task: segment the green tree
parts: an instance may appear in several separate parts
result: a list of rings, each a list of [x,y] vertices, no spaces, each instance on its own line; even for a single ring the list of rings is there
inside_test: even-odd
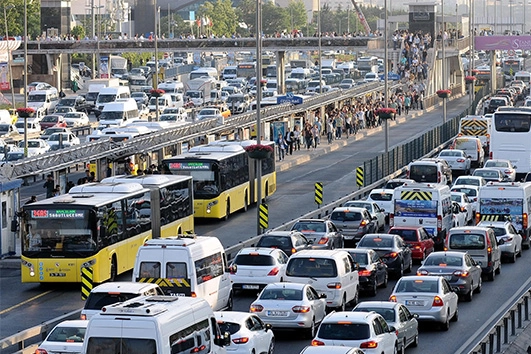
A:
[[[84,27],[80,26],[74,26],[71,31],[71,34],[75,36],[80,39],[83,39],[86,35]]]
[[[219,37],[224,36],[229,37],[236,32],[238,21],[238,17],[234,9],[230,0],[216,0],[216,3],[206,2],[200,6],[198,13],[198,18],[202,18],[209,19],[211,24],[211,33]]]
[[[275,5],[273,2],[268,1],[262,5],[262,32],[267,35],[272,35],[277,32],[286,31],[290,31],[290,16],[288,11]]]
[[[305,31],[307,27],[308,18],[306,9],[303,0],[290,0],[287,9],[286,9],[290,17],[290,28],[293,29],[301,30]]]
[[[5,25],[3,13],[4,8],[6,8],[8,31],[10,36],[24,36],[24,0],[9,0],[7,1],[1,1],[0,10],[2,11],[0,32],[3,33],[5,30]],[[32,40],[41,34],[40,21],[40,1],[35,1],[27,0],[27,13],[28,35]]]

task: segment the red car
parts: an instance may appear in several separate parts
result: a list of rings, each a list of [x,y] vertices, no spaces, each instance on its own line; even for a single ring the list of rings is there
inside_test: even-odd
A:
[[[425,228],[418,226],[399,226],[390,228],[388,233],[400,235],[406,244],[411,248],[412,252],[412,256],[413,260],[417,260],[421,261],[425,259],[430,253],[434,251],[434,242],[432,238]]]
[[[61,126],[56,124],[63,122],[65,123],[64,119],[61,115],[51,114],[52,115],[47,115],[43,117],[41,121],[40,120],[41,129],[44,130],[48,128],[56,126]]]

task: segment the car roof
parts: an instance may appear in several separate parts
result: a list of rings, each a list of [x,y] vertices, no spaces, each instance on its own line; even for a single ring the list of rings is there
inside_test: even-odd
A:
[[[504,226],[508,224],[512,224],[509,220],[501,221],[494,221],[482,220],[475,226],[480,227],[486,227],[495,226],[493,227],[500,226]]]
[[[488,227],[474,226],[464,226],[460,227],[454,227],[449,230],[450,233],[463,232],[468,230],[469,231],[475,231],[486,232],[490,229]]]
[[[342,212],[347,211],[354,211],[361,212],[366,211],[366,209],[362,207],[337,207],[333,209],[333,212],[336,211]]]
[[[67,320],[57,324],[55,327],[73,327],[86,328],[88,325],[89,321],[87,320]]]
[[[307,257],[328,258],[332,258],[336,256],[337,255],[341,255],[345,252],[345,253],[349,253],[342,249],[327,250],[321,249],[317,250],[311,249],[305,249],[307,250],[302,250],[294,254],[290,257],[290,259],[298,257]]]
[[[266,285],[266,288],[271,289],[269,288],[280,289],[293,289],[302,290],[305,286],[310,284],[302,283],[280,282],[276,282],[278,283],[270,283]]]
[[[236,311],[215,311],[214,314],[215,316],[218,321],[235,322],[240,322],[246,320],[249,316],[254,315],[248,312]]]
[[[342,248],[342,250],[344,250],[350,253],[369,253],[374,250],[367,248]]]
[[[368,307],[368,306],[372,307],[387,308],[391,309],[399,305],[399,303],[387,301],[363,301],[356,305],[356,308],[363,307]]]
[[[371,320],[375,316],[381,316],[374,312],[363,312],[343,311],[338,312],[333,312],[326,316],[322,323],[329,322],[336,322],[344,320],[349,320],[367,322]]]
[[[151,288],[156,287],[160,287],[156,284],[149,283],[127,282],[108,282],[110,283],[105,283],[97,286],[92,289],[90,293],[102,292],[117,291],[131,293],[140,293]]]
[[[272,253],[279,252],[283,252],[279,249],[267,247],[248,247],[241,249],[237,254],[237,255],[244,254],[257,253],[260,255],[271,255]]]
[[[270,232],[265,234],[261,237],[266,236],[290,236],[295,233],[299,233],[295,231],[272,231]]]
[[[363,236],[363,238],[367,237],[367,238],[371,237],[378,238],[394,238],[398,236],[396,234],[392,234],[374,233],[368,233]]]

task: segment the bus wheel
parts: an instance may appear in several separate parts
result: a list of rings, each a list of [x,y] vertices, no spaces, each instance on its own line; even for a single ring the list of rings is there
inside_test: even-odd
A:
[[[117,264],[116,257],[117,256],[113,255],[111,265],[110,272],[110,276],[109,280],[110,282],[114,282],[117,274]]]
[[[227,200],[226,213],[225,217],[224,218],[225,221],[229,219],[230,211],[230,200]]]
[[[248,197],[246,192],[244,199],[244,203],[243,212],[247,212],[248,210]]]

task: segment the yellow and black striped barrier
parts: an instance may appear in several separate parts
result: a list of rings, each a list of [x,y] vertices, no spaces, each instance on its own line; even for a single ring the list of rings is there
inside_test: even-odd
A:
[[[322,182],[316,182],[315,185],[315,201],[318,206],[322,205],[323,203],[323,186]]]
[[[137,278],[137,282],[144,283],[150,283],[159,285],[161,288],[172,287],[185,288],[189,288],[190,287],[190,283],[188,279],[182,278],[174,278],[170,279],[166,278]]]
[[[364,185],[364,170],[363,166],[360,166],[356,168],[356,183],[358,187],[363,187]]]
[[[259,213],[259,220],[260,226],[262,229],[266,229],[269,227],[268,220],[268,205],[263,203],[264,204],[260,204]]]
[[[413,200],[428,201],[432,200],[432,192],[426,191],[402,191],[401,194],[401,199],[404,200]]]
[[[82,300],[87,300],[88,296],[93,288],[93,269],[91,268],[81,268],[81,296]]]
[[[496,215],[493,214],[489,215],[481,215],[480,217],[480,221],[488,221],[492,222],[501,221],[505,221],[505,215]]]

